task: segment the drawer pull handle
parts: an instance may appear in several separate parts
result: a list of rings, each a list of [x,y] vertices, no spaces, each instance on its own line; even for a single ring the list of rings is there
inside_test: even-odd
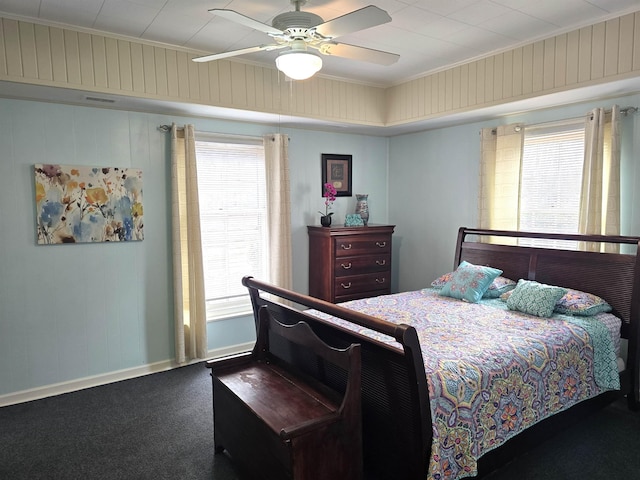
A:
[[[379,248],[384,248],[386,245],[386,241],[382,241],[384,242],[376,242],[376,246],[381,247]]]
[[[383,277],[382,279],[378,279],[378,278],[375,279],[376,283],[383,284],[385,283],[386,279]]]
[[[377,260],[374,262],[378,265],[382,266],[386,265],[386,260]]]
[[[349,283],[345,285],[344,283],[341,283],[342,288],[347,289],[351,288],[351,282],[349,282]]]
[[[352,246],[351,244],[346,245],[342,244],[340,245],[341,249],[345,250],[349,250],[353,247]]]
[[[350,269],[352,268],[352,264],[350,261],[349,263],[345,265],[346,264],[341,264],[341,267],[346,270]]]

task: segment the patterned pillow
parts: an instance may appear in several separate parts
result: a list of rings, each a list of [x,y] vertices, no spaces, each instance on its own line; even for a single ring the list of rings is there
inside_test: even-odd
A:
[[[465,261],[463,261],[454,272],[452,272],[451,278],[442,288],[439,293],[440,295],[459,299],[473,303],[477,303],[481,299],[483,295],[495,278],[499,276],[503,271],[490,267],[473,265]]]
[[[599,313],[612,311],[612,307],[603,299],[596,295],[572,289],[567,289],[567,293],[558,301],[555,307],[555,312],[566,314],[580,316],[591,316]]]
[[[499,297],[502,301],[506,302],[511,295],[513,294],[513,290],[509,290],[501,294]]]
[[[543,284],[537,282],[520,279],[515,289],[511,293],[507,300],[507,307],[511,310],[516,310],[525,313],[541,317],[551,317],[557,302],[567,291],[566,289],[559,287]]]
[[[439,289],[443,288],[445,284],[451,280],[453,273],[454,272],[449,272],[439,277],[431,283],[431,287],[436,288],[434,289]]]
[[[588,293],[572,289],[567,289],[567,293],[559,299],[554,308],[554,312],[568,315],[583,316],[592,316],[601,313],[610,312],[614,309],[603,299],[593,294]],[[500,294],[500,299],[506,302],[514,290]]]
[[[498,298],[504,293],[514,289],[516,285],[515,281],[502,276],[497,276],[492,282],[483,295],[483,298]],[[439,289],[443,288],[445,284],[451,280],[453,272],[449,272],[439,277],[431,283],[431,287],[435,289]]]
[[[497,276],[493,281],[485,293],[484,292],[483,298],[498,298],[503,294],[507,292],[512,291],[516,286],[516,282],[508,278],[501,276]]]

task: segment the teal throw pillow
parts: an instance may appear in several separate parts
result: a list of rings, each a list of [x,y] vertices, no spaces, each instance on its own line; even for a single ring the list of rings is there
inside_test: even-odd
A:
[[[515,281],[502,276],[498,276],[493,280],[488,288],[483,295],[483,298],[499,298],[501,295],[514,289],[516,285]],[[450,281],[454,272],[449,272],[437,278],[431,283],[431,287],[435,289],[442,289],[446,283]]]
[[[543,284],[537,282],[520,279],[515,289],[511,293],[507,300],[507,307],[511,310],[515,310],[540,317],[550,317],[553,313],[556,304],[567,291],[566,289],[559,287]]]
[[[474,265],[464,260],[452,274],[450,280],[448,280],[439,292],[440,295],[459,299],[472,303],[476,303],[480,300],[495,278],[501,274],[502,270],[496,269],[491,267]]]

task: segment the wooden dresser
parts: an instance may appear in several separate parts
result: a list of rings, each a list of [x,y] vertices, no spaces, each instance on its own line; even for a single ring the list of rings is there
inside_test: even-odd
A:
[[[334,303],[391,293],[391,261],[393,225],[370,225],[363,227],[332,227],[308,226],[309,246],[309,295]]]

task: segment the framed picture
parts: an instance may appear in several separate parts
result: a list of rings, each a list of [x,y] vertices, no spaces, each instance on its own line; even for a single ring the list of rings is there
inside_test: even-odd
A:
[[[337,191],[336,196],[352,196],[352,155],[334,154],[321,154],[322,164],[322,180],[321,191],[324,192],[324,183],[331,183]]]
[[[35,180],[36,224],[38,244],[47,244],[138,241],[144,239],[143,224],[144,226],[142,197],[143,193],[142,170],[132,168],[75,166],[52,164],[34,164]]]

